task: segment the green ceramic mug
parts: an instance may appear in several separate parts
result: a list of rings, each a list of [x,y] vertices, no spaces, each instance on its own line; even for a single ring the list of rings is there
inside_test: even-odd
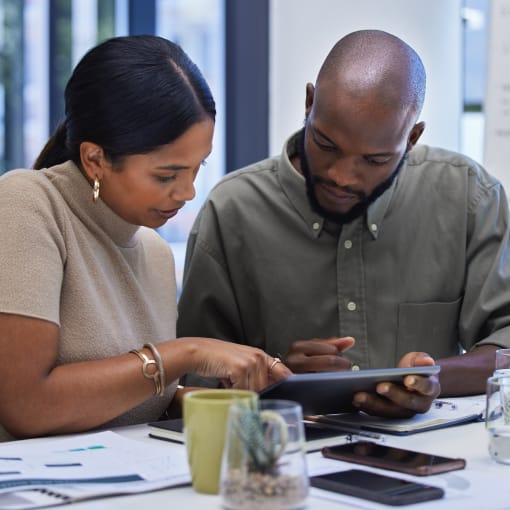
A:
[[[185,440],[193,487],[198,492],[212,494],[218,494],[222,460],[230,403],[239,400],[247,400],[256,404],[258,397],[256,392],[247,390],[225,389],[206,389],[192,391],[185,394],[183,404],[183,419]]]

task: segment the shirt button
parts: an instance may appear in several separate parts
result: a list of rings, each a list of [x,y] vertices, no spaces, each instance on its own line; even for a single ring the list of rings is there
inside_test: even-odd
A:
[[[314,222],[312,225],[313,230],[319,230],[320,228],[320,224],[318,222]]]
[[[350,311],[355,311],[356,309],[356,303],[352,302],[349,302],[347,305],[347,309]]]
[[[344,246],[346,249],[350,249],[352,246],[352,242],[351,240],[347,240],[344,242]]]
[[[370,228],[372,232],[376,232],[378,228],[376,224],[374,224],[376,223],[372,224],[371,223]]]
[[[352,371],[359,371],[360,369],[361,368],[357,365],[352,365],[351,368]]]

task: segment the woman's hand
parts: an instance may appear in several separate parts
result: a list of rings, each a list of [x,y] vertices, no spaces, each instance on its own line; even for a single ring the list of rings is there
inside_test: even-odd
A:
[[[249,389],[258,391],[270,384],[291,374],[290,370],[277,358],[273,358],[260,349],[214,339],[202,338],[191,338],[185,339],[181,338],[180,341],[189,341],[195,344],[191,357],[192,366],[190,371],[202,376],[220,378],[226,387]]]

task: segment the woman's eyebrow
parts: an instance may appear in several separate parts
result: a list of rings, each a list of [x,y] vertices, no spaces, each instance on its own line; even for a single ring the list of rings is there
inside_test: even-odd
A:
[[[155,167],[156,169],[163,170],[177,171],[186,169],[190,168],[189,166],[179,165],[175,165],[177,164],[173,165],[164,165]]]

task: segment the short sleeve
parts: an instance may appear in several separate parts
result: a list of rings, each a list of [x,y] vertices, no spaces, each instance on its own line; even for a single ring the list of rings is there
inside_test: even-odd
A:
[[[64,219],[56,191],[42,172],[31,170],[13,170],[0,178],[0,312],[40,318],[59,324],[60,296],[65,262]]]

